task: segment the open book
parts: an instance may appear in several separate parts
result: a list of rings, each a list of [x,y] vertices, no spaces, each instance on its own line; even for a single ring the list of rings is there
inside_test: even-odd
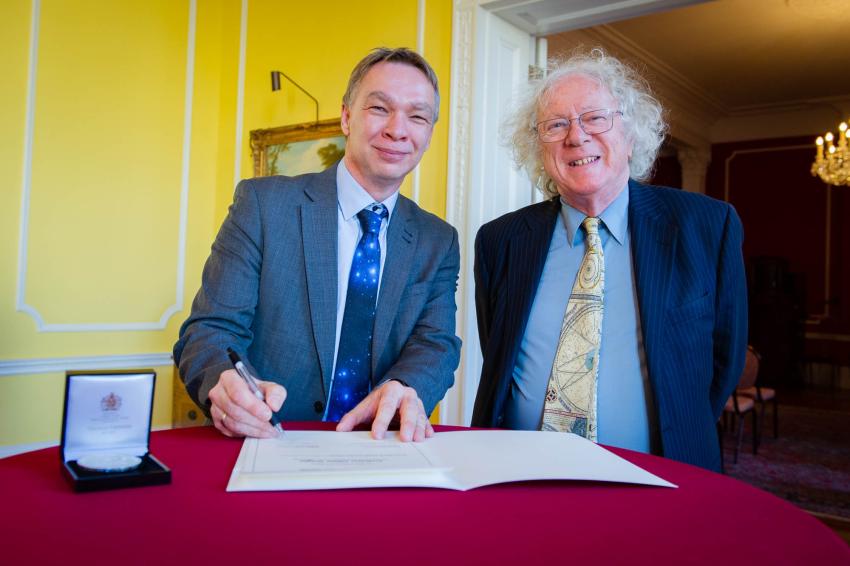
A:
[[[677,487],[585,439],[573,434],[533,431],[473,430],[438,433],[421,443],[401,442],[392,432],[383,440],[371,439],[368,432],[288,431],[281,439],[246,439],[231,475],[226,491],[264,491],[386,487],[425,487],[467,490],[486,485],[527,480],[576,480],[614,482],[671,487]]]

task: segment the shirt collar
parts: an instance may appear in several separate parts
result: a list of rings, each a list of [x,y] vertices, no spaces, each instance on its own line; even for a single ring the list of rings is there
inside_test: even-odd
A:
[[[373,198],[353,177],[345,166],[344,159],[338,165],[336,178],[337,184],[338,205],[346,221],[352,219],[355,215],[368,206],[376,202]],[[398,199],[398,190],[381,202],[386,206],[388,213],[388,220],[392,217],[393,211]]]
[[[628,214],[629,192],[628,185],[620,193],[599,216],[602,225],[618,244],[622,245],[625,240],[625,236],[628,229]],[[566,228],[569,246],[573,247],[584,242],[583,234],[578,238],[579,228],[587,215],[566,203],[561,196],[561,209],[560,214]]]

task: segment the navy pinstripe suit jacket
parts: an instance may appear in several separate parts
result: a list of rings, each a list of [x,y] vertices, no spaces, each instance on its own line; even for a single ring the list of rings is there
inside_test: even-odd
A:
[[[747,296],[741,246],[743,228],[733,206],[701,195],[629,181],[629,222],[635,278],[644,344],[664,456],[715,470],[719,469],[719,452],[715,424],[743,368],[747,339]],[[483,367],[472,419],[472,426],[495,427],[502,425],[505,405],[510,394],[513,371],[561,205],[557,198],[509,213],[481,227],[475,241],[476,302]],[[617,313],[605,312],[606,321],[616,320]]]

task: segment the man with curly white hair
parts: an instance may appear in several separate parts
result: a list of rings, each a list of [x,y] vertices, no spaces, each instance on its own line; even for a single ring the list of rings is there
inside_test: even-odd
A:
[[[653,453],[715,470],[721,466],[715,424],[742,370],[747,340],[747,312],[741,222],[731,205],[700,195],[641,183],[648,178],[666,130],[661,106],[637,72],[598,48],[553,63],[546,76],[530,84],[507,123],[516,160],[549,199],[498,218],[479,229],[475,249],[476,307],[484,362],[472,422],[476,426],[573,432],[604,444]]]

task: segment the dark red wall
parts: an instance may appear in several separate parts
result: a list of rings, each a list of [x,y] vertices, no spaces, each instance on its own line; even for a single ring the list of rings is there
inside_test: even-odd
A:
[[[745,230],[744,253],[751,275],[756,258],[774,257],[787,262],[786,286],[795,289],[801,296],[803,315],[810,319],[820,319],[819,323],[806,325],[805,332],[810,333],[850,336],[850,226],[850,187],[830,187],[809,173],[815,154],[814,135],[803,137],[714,144],[706,182],[706,191],[710,196],[731,202],[741,217]],[[830,354],[839,363],[848,364],[842,358],[850,353],[850,343],[834,337],[829,339],[818,338],[815,345],[811,336],[806,341],[806,350],[821,349],[828,341]],[[824,290],[827,276],[830,284],[829,294]],[[829,259],[825,255],[828,240],[830,248]]]

